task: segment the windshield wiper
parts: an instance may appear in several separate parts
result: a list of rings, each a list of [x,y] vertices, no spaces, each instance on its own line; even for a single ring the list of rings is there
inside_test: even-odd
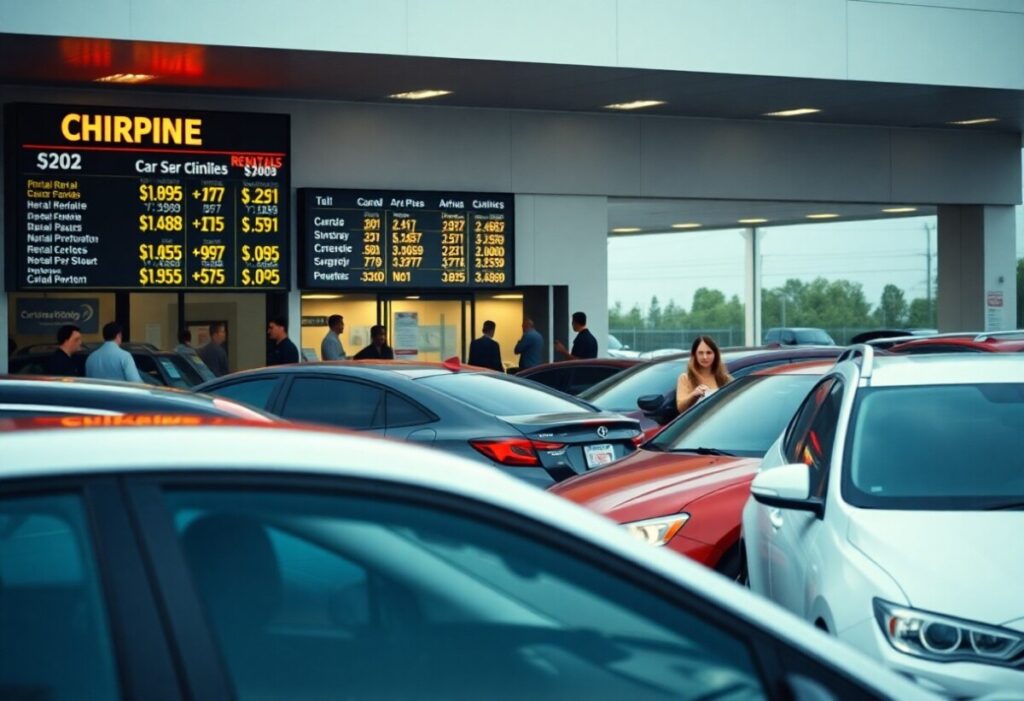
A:
[[[725,456],[735,456],[735,453],[714,448],[702,447],[696,448],[680,448],[674,449],[670,452],[676,453],[677,452],[694,453],[700,455]]]

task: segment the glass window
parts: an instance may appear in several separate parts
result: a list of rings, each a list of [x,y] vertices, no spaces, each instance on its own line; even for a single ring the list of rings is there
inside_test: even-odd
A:
[[[812,375],[773,375],[769,376],[752,376],[733,382],[700,403],[657,435],[648,448],[684,452],[705,448],[720,450],[736,455],[758,457],[763,455],[784,429],[787,423],[818,378]]]
[[[217,386],[208,390],[209,393],[228,398],[255,408],[264,410],[269,408],[269,403],[281,379],[276,377],[246,380]]]
[[[185,357],[176,354],[174,355],[158,356],[158,361],[171,381],[172,386],[185,388],[187,389],[199,384],[206,379],[212,379],[212,376],[208,378],[203,378],[199,373],[189,362]]]
[[[493,374],[471,373],[453,373],[420,378],[418,381],[426,384],[437,391],[490,414],[501,416],[590,411],[590,408],[563,395],[557,395],[531,385],[525,381],[506,378]]]
[[[293,380],[280,415],[289,420],[318,423],[352,429],[368,429],[384,427],[384,391],[376,386],[345,380],[321,377],[297,377]]]
[[[849,434],[843,492],[848,501],[859,506],[893,509],[981,509],[1024,505],[1024,430],[1024,383],[998,383],[866,388],[858,392]]]
[[[812,467],[810,478],[810,492],[812,496],[823,497],[826,491],[828,477],[830,470],[835,437],[838,425],[843,395],[843,385],[837,381],[830,390],[815,416],[804,444],[802,461]]]
[[[738,634],[729,633],[596,565],[514,531],[462,516],[447,505],[444,509],[391,501],[379,494],[366,498],[308,493],[222,492],[173,491],[166,495],[196,587],[213,626],[238,698],[323,699],[343,694],[346,699],[407,698],[544,698],[629,699],[766,698],[750,652]]]
[[[640,367],[635,371],[629,371],[609,380],[607,384],[601,385],[581,394],[581,398],[607,411],[637,411],[637,399],[642,396],[654,394],[662,395],[675,389],[677,377],[685,371],[687,359],[683,359],[654,363]]]
[[[165,385],[167,384],[161,374],[153,357],[147,355],[137,354],[133,354],[133,359],[140,375],[146,383],[150,384]]]
[[[544,371],[533,373],[524,378],[532,381],[560,391],[565,391],[567,373],[564,369],[555,368]]]
[[[807,397],[798,412],[790,423],[784,443],[784,453],[790,463],[806,462],[804,451],[808,438],[811,425],[819,407],[823,404],[835,381],[832,377],[817,385]]]
[[[565,390],[570,394],[576,395],[598,383],[620,372],[623,368],[593,366],[577,366],[572,369],[571,380],[568,386]]]
[[[46,700],[119,698],[115,664],[99,579],[81,502],[70,494],[0,499],[0,697]]]
[[[807,328],[805,329],[796,329],[794,333],[796,344],[813,345],[835,345],[834,340],[822,329]]]
[[[386,423],[388,427],[408,426],[431,422],[436,419],[408,400],[392,392],[388,392],[386,399],[387,404],[386,409],[387,418]]]

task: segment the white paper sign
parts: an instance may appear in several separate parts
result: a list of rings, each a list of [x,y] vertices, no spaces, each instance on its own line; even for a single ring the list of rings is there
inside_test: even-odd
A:
[[[395,312],[394,351],[396,359],[416,359],[418,352],[418,339],[419,333],[418,312]]]

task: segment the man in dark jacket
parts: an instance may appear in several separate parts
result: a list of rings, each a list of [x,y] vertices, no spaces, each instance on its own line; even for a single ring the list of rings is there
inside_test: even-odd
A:
[[[386,328],[381,325],[376,325],[371,328],[371,343],[358,352],[354,357],[353,360],[376,359],[381,359],[394,360],[394,353],[391,347],[386,344],[387,335]]]
[[[598,357],[598,344],[596,339],[586,326],[587,320],[586,314],[580,310],[572,314],[572,328],[577,334],[573,343],[571,352],[569,352],[561,341],[556,341],[556,351],[564,354],[570,359],[590,359]]]
[[[45,369],[47,374],[61,376],[81,376],[81,365],[74,360],[74,355],[82,346],[82,335],[78,326],[68,324],[61,326],[57,333],[57,348],[47,361]]]
[[[495,321],[488,320],[483,323],[482,330],[482,336],[471,342],[467,364],[493,369],[499,372],[505,372],[501,358],[500,346],[493,338],[496,327]]]
[[[287,320],[283,317],[275,317],[268,322],[267,336],[271,343],[268,349],[267,365],[278,365],[299,362],[299,355],[297,347],[288,337],[287,330]]]

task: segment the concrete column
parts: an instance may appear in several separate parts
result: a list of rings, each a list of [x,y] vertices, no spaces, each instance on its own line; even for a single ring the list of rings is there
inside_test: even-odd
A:
[[[762,335],[762,312],[761,308],[762,286],[761,274],[762,268],[760,257],[760,230],[753,226],[744,230],[742,234],[745,242],[745,288],[744,301],[745,323],[745,345],[751,346],[760,345]]]
[[[1016,276],[1015,208],[1011,206],[939,206],[938,214],[938,327],[941,332],[962,331],[994,331],[1012,329],[1016,326]]]

